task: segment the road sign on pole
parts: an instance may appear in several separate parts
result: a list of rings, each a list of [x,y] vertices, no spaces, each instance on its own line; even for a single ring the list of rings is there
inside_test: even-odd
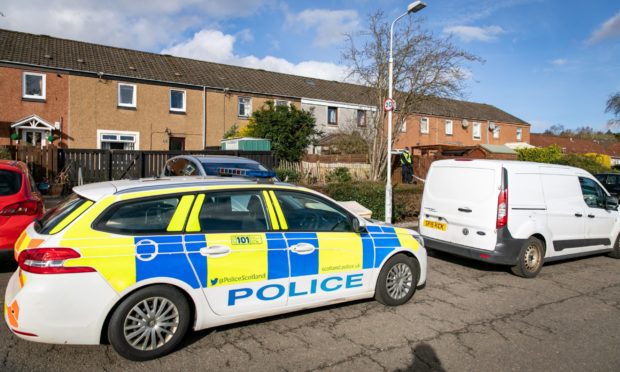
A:
[[[386,98],[384,102],[384,110],[387,112],[394,110],[395,104],[394,100],[390,98]]]

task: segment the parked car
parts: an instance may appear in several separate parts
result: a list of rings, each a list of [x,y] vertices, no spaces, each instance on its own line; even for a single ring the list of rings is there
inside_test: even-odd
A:
[[[596,179],[584,170],[565,166],[513,161],[456,159],[436,161],[431,166],[427,178],[422,199],[420,231],[424,238],[426,247],[478,260],[512,266],[512,271],[517,275],[530,278],[537,275],[545,262],[604,252],[615,258],[620,258],[620,225],[617,199],[609,195]]]
[[[269,170],[258,162],[247,158],[233,156],[213,155],[179,155],[171,158],[167,160],[162,173],[162,177],[179,176],[218,176],[222,175],[221,168],[232,169],[238,169],[264,171]]]
[[[56,217],[45,216],[40,223],[28,226],[16,248],[19,268],[9,281],[5,297],[5,319],[13,333],[26,340],[63,344],[99,344],[104,334],[119,354],[131,360],[145,360],[159,357],[174,350],[190,327],[196,330],[351,300],[374,297],[381,303],[392,306],[404,304],[426,280],[426,252],[419,234],[411,230],[373,223],[355,215],[332,200],[314,191],[282,183],[236,177],[230,178],[211,177],[200,179],[177,178],[108,182],[75,187],[75,194],[54,212]]]
[[[599,181],[607,190],[611,195],[618,197],[620,194],[620,173],[603,173],[601,174],[595,174],[595,176]]]
[[[15,242],[23,230],[35,219],[41,217],[44,209],[44,205],[41,195],[38,191],[26,165],[22,162],[6,160],[0,160],[0,249],[13,249]]]

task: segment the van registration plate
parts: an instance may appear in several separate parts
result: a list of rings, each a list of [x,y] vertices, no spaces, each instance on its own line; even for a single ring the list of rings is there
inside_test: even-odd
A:
[[[442,231],[446,231],[447,229],[447,225],[446,223],[428,220],[424,220],[423,222],[423,226]]]

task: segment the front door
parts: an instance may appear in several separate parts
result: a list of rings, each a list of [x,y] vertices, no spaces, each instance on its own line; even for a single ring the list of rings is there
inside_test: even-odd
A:
[[[268,217],[268,206],[260,190],[239,190],[235,191],[207,192],[198,196],[190,214],[186,230],[185,242],[188,256],[193,265],[209,304],[215,313],[222,316],[232,316],[286,306],[289,277],[288,256],[282,241],[274,238],[270,232],[271,221]]]
[[[289,253],[291,277],[288,306],[294,306],[338,299],[362,293],[368,290],[372,273],[370,256],[374,256],[373,248],[364,250],[361,235],[352,231],[352,216],[333,203],[316,195],[302,192],[279,190],[269,192],[279,214],[285,218],[285,225],[280,227],[287,232],[282,233],[286,241]],[[364,254],[370,264],[365,267]]]
[[[169,140],[169,150],[172,151],[184,151],[185,149],[185,138],[181,137],[170,137]]]
[[[584,199],[587,206],[585,211],[587,216],[586,223],[586,240],[583,246],[590,246],[599,249],[603,246],[609,246],[613,243],[611,233],[616,219],[618,215],[618,211],[606,210],[605,203],[607,193],[592,179],[584,177],[579,177],[581,187]]]

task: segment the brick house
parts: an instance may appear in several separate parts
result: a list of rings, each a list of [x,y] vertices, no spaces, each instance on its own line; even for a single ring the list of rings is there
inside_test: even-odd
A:
[[[54,135],[56,145],[74,148],[161,150],[175,149],[196,150],[218,145],[225,132],[234,125],[245,126],[252,112],[271,100],[277,105],[293,105],[313,112],[319,129],[329,135],[347,129],[363,127],[372,115],[383,114],[369,99],[368,88],[363,86],[189,59],[0,29],[0,145],[15,144],[14,137],[20,142],[44,147],[50,134]],[[408,118],[406,127],[397,143],[397,147],[442,143],[468,145],[483,143],[493,144],[529,140],[529,124],[492,106],[452,100],[433,100],[434,104],[421,107],[420,115]],[[498,128],[496,137],[487,130],[492,123]],[[452,134],[447,133],[447,121],[452,120]]]

